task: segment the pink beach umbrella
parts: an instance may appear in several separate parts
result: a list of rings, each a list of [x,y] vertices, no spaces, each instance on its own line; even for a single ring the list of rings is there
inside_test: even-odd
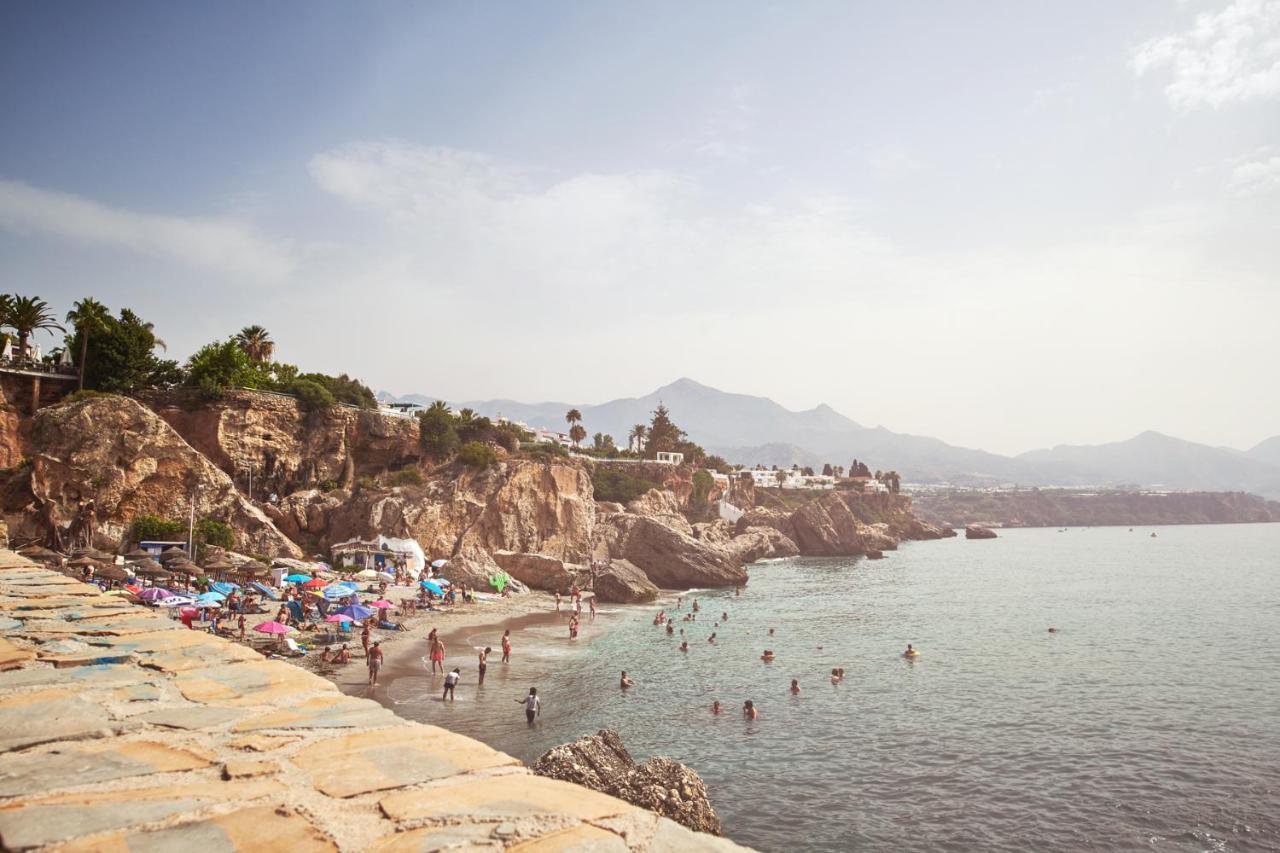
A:
[[[173,597],[173,594],[164,588],[156,587],[151,587],[141,591],[138,596],[141,601],[149,603],[157,603],[168,598]]]
[[[379,609],[387,609],[395,607],[393,603],[384,599],[380,599],[369,604],[368,606]]]
[[[328,616],[325,621],[331,623],[346,623],[359,624],[359,622],[349,615],[336,613]]]
[[[254,626],[253,630],[260,633],[282,635],[292,632],[293,629],[288,626],[273,620],[261,623]]]

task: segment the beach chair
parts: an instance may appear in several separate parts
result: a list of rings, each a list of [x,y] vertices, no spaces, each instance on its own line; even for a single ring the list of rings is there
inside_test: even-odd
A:
[[[309,648],[298,643],[291,637],[285,637],[284,642],[288,652],[294,656],[304,656],[308,653]]]

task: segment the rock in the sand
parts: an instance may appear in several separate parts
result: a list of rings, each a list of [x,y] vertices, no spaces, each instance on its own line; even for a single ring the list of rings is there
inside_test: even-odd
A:
[[[492,554],[494,562],[511,576],[530,588],[538,590],[567,592],[577,581],[577,576],[582,568],[558,559],[540,554],[520,553],[499,550]]]
[[[597,535],[608,531],[609,556],[628,560],[640,568],[653,583],[662,588],[714,587],[740,585],[747,581],[747,571],[727,549],[696,539],[691,535],[664,522],[666,517],[639,516],[629,513],[620,513],[604,518],[597,527]]]
[[[705,785],[696,771],[668,758],[654,757],[637,766],[615,731],[601,729],[596,735],[583,737],[572,743],[553,748],[540,757],[532,769],[536,774],[578,784],[610,795],[668,818],[692,830],[721,835],[720,821],[710,803]]]
[[[979,525],[972,524],[965,527],[965,535],[966,539],[992,539],[997,538],[996,532],[990,528]]]
[[[651,601],[657,597],[659,590],[637,566],[624,559],[616,559],[595,574],[593,587],[597,600],[603,603],[635,603]]]

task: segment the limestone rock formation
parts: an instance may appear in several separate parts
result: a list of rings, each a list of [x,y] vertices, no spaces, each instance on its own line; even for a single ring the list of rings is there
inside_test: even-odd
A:
[[[720,822],[709,800],[705,784],[695,771],[668,758],[654,757],[641,764],[636,763],[614,731],[602,729],[596,735],[583,737],[572,743],[553,748],[541,756],[532,768],[536,774],[578,784],[613,796],[666,817],[688,828],[717,835],[721,834]]]
[[[604,603],[639,603],[655,600],[660,591],[637,566],[625,559],[613,560],[596,572],[593,583],[593,589],[598,600]]]
[[[52,506],[58,524],[69,526],[82,502],[93,501],[96,534],[119,542],[133,518],[147,513],[169,518],[186,516],[194,498],[196,516],[222,519],[235,529],[241,550],[277,556],[300,557],[302,552],[257,508],[236,490],[230,478],[184,441],[168,424],[135,400],[112,395],[54,406],[38,411],[31,424],[30,447],[31,461],[30,490],[38,504]]]
[[[965,527],[965,539],[992,539],[997,538],[996,532],[990,528],[979,525],[972,524]]]
[[[765,559],[776,559],[797,556],[800,552],[796,543],[774,528],[766,527],[748,527],[745,531],[733,537],[725,546],[736,559],[745,564]]]
[[[639,567],[652,582],[662,588],[686,588],[696,586],[726,586],[744,584],[748,574],[741,564],[728,550],[695,538],[683,530],[664,522],[667,518],[639,516],[629,513],[618,513],[601,520],[595,553],[616,559],[625,559]]]
[[[537,554],[522,553],[500,550],[491,554],[497,566],[529,588],[538,590],[568,592],[584,573],[583,568],[553,557]]]
[[[626,511],[634,514],[651,516],[660,515],[679,515],[681,510],[679,501],[674,493],[666,489],[658,489],[654,488],[649,490],[644,494],[627,504]]]

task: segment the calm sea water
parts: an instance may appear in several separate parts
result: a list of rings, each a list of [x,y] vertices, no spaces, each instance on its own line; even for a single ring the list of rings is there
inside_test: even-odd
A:
[[[660,753],[691,765],[706,781],[729,837],[765,851],[1079,850],[1242,851],[1280,848],[1280,524],[1008,531],[995,540],[911,543],[882,561],[799,559],[757,564],[743,593],[701,591],[698,626],[683,623],[692,651],[650,624],[654,609],[615,611],[571,645],[561,625],[521,630],[511,667],[492,664],[488,683],[477,691],[472,659],[463,660],[466,678],[452,707],[438,701],[439,678],[402,678],[389,689],[399,713],[466,733],[531,762],[545,749],[602,727],[616,728],[637,759]],[[516,701],[531,684],[546,698],[537,727],[528,729]],[[739,707],[749,697],[761,710],[760,720],[744,722]],[[846,668],[845,682],[833,687],[827,678],[833,665]],[[621,668],[639,683],[624,694],[617,685]],[[923,652],[913,663],[898,656],[908,641]],[[483,633],[466,640],[497,647],[497,636]],[[721,718],[708,712],[715,697],[727,706]],[[778,655],[771,665],[758,660],[766,646]],[[800,679],[801,695],[788,694],[790,678]],[[712,627],[722,610],[730,620]]]

